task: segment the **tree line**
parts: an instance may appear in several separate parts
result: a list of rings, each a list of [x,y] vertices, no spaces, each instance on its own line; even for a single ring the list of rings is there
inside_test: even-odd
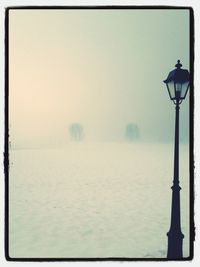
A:
[[[69,125],[69,132],[71,139],[71,140],[76,141],[81,141],[83,140],[85,135],[84,132],[84,128],[82,124],[78,123],[73,123]],[[128,123],[125,128],[125,136],[126,140],[131,142],[132,141],[138,140],[140,136],[140,133],[138,125],[134,123]]]

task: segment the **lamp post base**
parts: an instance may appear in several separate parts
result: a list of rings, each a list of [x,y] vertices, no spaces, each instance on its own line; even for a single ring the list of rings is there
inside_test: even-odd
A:
[[[179,233],[170,231],[167,233],[168,239],[168,247],[167,258],[170,259],[179,259],[183,258],[182,247],[184,235],[180,232]]]

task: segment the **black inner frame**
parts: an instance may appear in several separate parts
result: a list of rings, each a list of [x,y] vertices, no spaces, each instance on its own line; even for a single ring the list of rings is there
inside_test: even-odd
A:
[[[163,258],[136,258],[118,257],[96,258],[13,258],[9,256],[9,186],[9,54],[8,50],[9,42],[9,10],[26,9],[46,9],[44,10],[53,9],[90,9],[92,10],[97,9],[102,10],[100,9],[134,10],[138,9],[143,10],[162,10],[166,9],[170,10],[177,9],[184,9],[189,11],[190,16],[189,20],[190,32],[190,83],[189,106],[190,119],[189,122],[189,152],[190,156],[189,160],[190,182],[190,230],[190,256],[186,258],[178,259],[173,259],[173,261],[185,261],[192,260],[194,255],[195,226],[194,225],[194,153],[194,144],[193,140],[194,134],[194,83],[193,85],[194,77],[194,13],[192,7],[174,6],[137,6],[110,5],[106,6],[23,6],[7,7],[5,10],[5,108],[4,106],[5,114],[5,124],[4,147],[4,157],[5,189],[5,224],[4,228],[5,237],[4,241],[5,257],[7,261],[28,261],[32,262],[53,261],[171,261],[171,259]]]

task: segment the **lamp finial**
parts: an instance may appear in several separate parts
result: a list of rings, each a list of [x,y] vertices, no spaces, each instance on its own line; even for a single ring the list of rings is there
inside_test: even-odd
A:
[[[174,66],[178,69],[180,69],[182,67],[182,63],[181,65],[180,60],[177,60],[177,64]]]

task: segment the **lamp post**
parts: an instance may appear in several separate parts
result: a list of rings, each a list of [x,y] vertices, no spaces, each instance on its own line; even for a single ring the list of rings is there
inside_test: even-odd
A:
[[[164,82],[166,84],[170,98],[175,105],[175,131],[174,154],[174,171],[173,186],[171,187],[172,191],[171,219],[171,223],[169,231],[167,234],[168,238],[168,245],[167,258],[172,259],[177,259],[183,257],[182,249],[182,245],[184,236],[181,231],[181,227],[180,204],[180,192],[181,188],[179,185],[179,113],[180,105],[185,98],[189,88],[189,74],[188,70],[181,69],[182,65],[178,59],[176,66],[175,64],[176,69],[172,70],[169,74],[167,78]]]

